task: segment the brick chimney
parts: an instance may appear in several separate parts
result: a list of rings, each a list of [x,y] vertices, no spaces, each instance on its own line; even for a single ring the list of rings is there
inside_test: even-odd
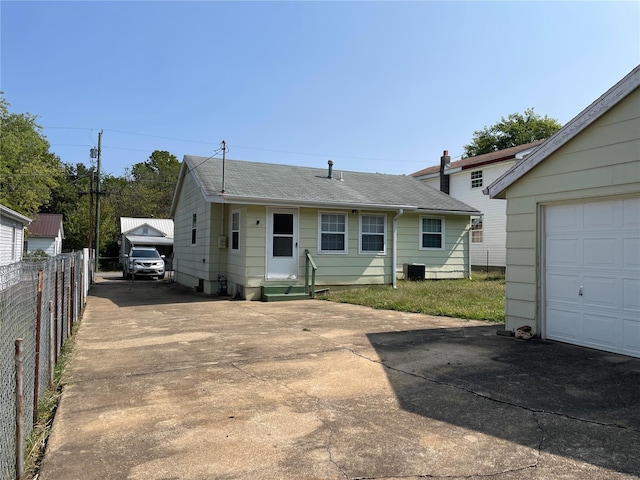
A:
[[[445,174],[445,170],[449,170],[451,158],[448,154],[448,150],[444,150],[443,155],[441,158],[440,167],[440,190],[448,195],[450,192],[450,178],[448,174]]]

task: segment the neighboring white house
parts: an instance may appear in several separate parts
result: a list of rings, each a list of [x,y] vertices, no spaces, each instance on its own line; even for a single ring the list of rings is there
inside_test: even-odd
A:
[[[543,140],[534,142],[452,162],[446,150],[439,165],[435,165],[416,172],[411,175],[427,184],[442,191],[482,212],[482,216],[473,218],[471,241],[471,264],[473,269],[504,269],[506,262],[506,214],[504,202],[495,202],[483,194],[482,190],[502,175],[516,163],[532,152]]]
[[[485,191],[493,198],[506,199],[507,221],[506,329],[512,331],[524,325],[532,327],[534,335],[640,358],[640,66],[638,66],[544,143],[532,154],[490,185]]]
[[[132,246],[152,246],[157,248],[159,252],[169,258],[173,250],[174,232],[174,223],[172,219],[147,218],[124,217],[120,217],[121,232],[118,239],[120,247],[120,260],[126,254],[128,254]]]
[[[31,219],[0,204],[0,265],[7,265],[19,261],[22,257],[24,245],[24,232],[26,227],[31,221]]]
[[[305,269],[311,266],[310,257],[317,267],[317,286],[336,286],[376,284],[395,284],[405,264],[423,272],[426,278],[463,278],[469,274],[469,240],[470,216],[479,214],[477,210],[408,176],[343,171],[333,172],[333,161],[324,169],[231,160],[185,156],[174,195],[171,214],[175,221],[174,266],[176,282],[200,288],[207,294],[219,291],[219,278],[228,283],[228,293],[246,299],[263,299],[262,287],[304,287]]]
[[[35,215],[33,220],[27,228],[26,248],[26,252],[30,253],[40,249],[50,256],[56,256],[62,252],[62,243],[64,238],[63,219],[63,214],[55,214],[39,213]]]

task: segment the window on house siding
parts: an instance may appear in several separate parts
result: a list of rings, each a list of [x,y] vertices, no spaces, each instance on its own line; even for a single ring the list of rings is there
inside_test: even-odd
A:
[[[197,214],[193,214],[192,217],[192,222],[191,239],[191,243],[192,245],[196,244],[197,224]]]
[[[442,218],[426,217],[421,217],[421,231],[420,229],[421,238],[420,249],[443,249],[444,243],[444,221]]]
[[[481,218],[472,220],[472,234],[471,232],[472,243],[483,243],[483,222]]]
[[[384,215],[360,215],[360,253],[385,253],[386,219]]]
[[[326,253],[347,253],[347,239],[346,235],[347,229],[347,219],[346,214],[338,214],[320,213],[320,246],[319,251]]]
[[[482,169],[477,171],[471,172],[471,187],[474,188],[478,188],[483,186],[483,173]]]
[[[239,250],[240,221],[240,211],[233,211],[231,215],[231,250]]]

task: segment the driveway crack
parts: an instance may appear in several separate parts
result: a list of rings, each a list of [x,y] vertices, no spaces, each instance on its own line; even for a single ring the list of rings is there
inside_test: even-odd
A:
[[[409,372],[399,368],[390,365],[384,361],[371,358],[351,348],[345,347],[341,347],[359,357],[368,361],[379,364],[392,371],[414,377],[435,384],[445,386],[466,392],[480,398],[500,404],[509,406],[531,412],[535,414],[539,413],[546,414],[584,423],[630,431],[640,434],[640,430],[616,423],[601,422],[571,415],[542,409],[529,407],[519,404],[495,398],[484,393],[479,392],[467,387],[444,381],[433,378],[413,372]]]

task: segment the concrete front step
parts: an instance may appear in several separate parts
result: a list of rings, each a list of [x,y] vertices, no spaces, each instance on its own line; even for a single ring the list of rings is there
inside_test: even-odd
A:
[[[310,297],[303,285],[287,285],[283,286],[262,286],[261,293],[261,297],[262,301],[277,301],[296,300],[309,299]]]

